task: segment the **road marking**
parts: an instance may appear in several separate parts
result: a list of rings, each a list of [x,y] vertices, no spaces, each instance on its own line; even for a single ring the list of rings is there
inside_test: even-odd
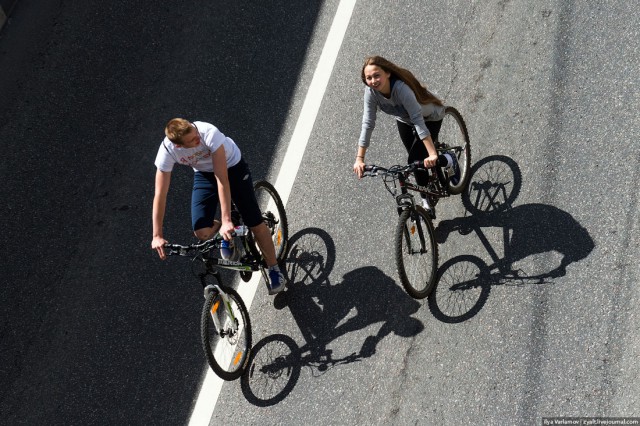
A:
[[[303,105],[282,163],[275,185],[284,205],[286,205],[315,122],[322,101],[354,8],[357,0],[341,0],[338,7],[318,62]],[[217,401],[224,381],[217,376],[208,368],[188,425],[209,425]],[[249,310],[262,275],[255,273],[249,282],[238,287],[238,292]]]

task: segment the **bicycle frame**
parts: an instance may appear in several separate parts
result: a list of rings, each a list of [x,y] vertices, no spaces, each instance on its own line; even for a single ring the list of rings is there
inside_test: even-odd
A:
[[[402,191],[405,193],[410,190],[416,192],[439,198],[449,197],[450,195],[447,189],[447,178],[445,177],[441,168],[436,166],[432,168],[426,169],[418,167],[411,171],[407,171],[402,174],[402,179],[399,179],[399,185]],[[414,171],[415,169],[424,170],[429,174],[429,181],[427,186],[421,186],[413,183],[408,180],[408,175]],[[447,150],[442,149],[441,151],[446,152]]]
[[[241,260],[237,261],[210,256],[211,251],[215,249],[219,249],[222,241],[221,237],[217,236],[209,240],[185,246],[174,244],[167,244],[166,247],[169,248],[169,255],[190,256],[190,252],[195,251],[197,252],[192,260],[198,259],[206,265],[206,271],[204,275],[209,274],[215,274],[214,267],[218,267],[243,272],[251,272],[260,270],[263,266],[261,260],[257,260],[249,248],[246,235],[239,237],[242,242],[242,250],[244,251],[246,260]]]
[[[410,191],[438,198],[451,196],[446,189],[446,180],[439,167],[428,169],[422,168],[420,162],[416,162],[405,166],[393,166],[388,169],[374,165],[367,166],[366,170],[369,174],[364,176],[375,176],[379,174],[383,175],[383,181],[388,192],[395,198],[399,212],[408,208],[415,208],[415,201],[414,196]],[[409,181],[409,175],[417,170],[423,170],[429,174],[429,182],[427,186],[422,186]]]
[[[207,258],[203,260],[209,265],[231,270],[250,272],[257,271],[261,268],[257,263],[253,262],[247,263],[249,262],[234,261],[226,259],[218,258]]]
[[[236,317],[234,313],[228,296],[226,292],[224,292],[220,286],[216,284],[212,284],[205,287],[205,294],[207,297],[211,290],[207,291],[208,288],[211,287],[221,296],[223,305],[230,318],[232,319],[232,328],[228,331],[222,328],[216,313],[219,308],[219,302],[215,303],[212,307],[210,313],[216,329],[220,331],[220,336],[224,337],[227,335],[231,336],[235,335],[238,331],[238,325]]]

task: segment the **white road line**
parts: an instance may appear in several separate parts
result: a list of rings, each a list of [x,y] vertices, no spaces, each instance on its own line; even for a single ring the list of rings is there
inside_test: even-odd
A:
[[[354,8],[357,0],[341,0],[335,15],[310,85],[301,111],[282,163],[275,185],[277,190],[286,206],[293,185],[317,116],[322,101]],[[193,411],[188,425],[209,425],[217,401],[224,381],[217,376],[211,369],[207,368],[206,375],[202,385]],[[254,273],[251,281],[238,287],[238,291],[248,308],[251,306],[261,275]]]

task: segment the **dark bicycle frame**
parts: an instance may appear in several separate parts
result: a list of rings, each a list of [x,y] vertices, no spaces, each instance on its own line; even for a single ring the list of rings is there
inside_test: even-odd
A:
[[[259,271],[263,272],[266,265],[263,258],[257,251],[256,244],[249,230],[247,234],[239,237],[242,241],[244,252],[242,259],[238,261],[234,261],[213,256],[212,250],[220,249],[223,239],[220,235],[208,240],[188,245],[170,244],[164,246],[169,249],[168,255],[192,256],[191,252],[196,252],[193,256],[192,261],[200,260],[205,264],[205,272],[198,275],[203,288],[207,286],[205,278],[208,275],[215,276],[218,282],[222,282],[217,267],[240,272],[243,279],[243,274],[255,272]],[[237,212],[234,207],[232,211],[232,219],[234,224],[243,224]],[[269,227],[272,220],[273,222],[273,217],[263,214],[263,219]]]
[[[415,201],[412,195],[409,191],[425,194],[437,198],[449,197],[451,195],[447,189],[447,181],[440,167],[436,166],[432,168],[424,168],[421,161],[417,161],[404,166],[393,166],[388,169],[377,165],[369,165],[365,166],[365,176],[375,176],[382,173],[384,182],[387,189],[394,197],[398,206],[398,213],[407,208],[415,208]],[[429,181],[428,186],[422,186],[415,184],[408,180],[410,174],[420,170],[426,171],[429,175]],[[438,152],[459,151],[463,149],[459,147],[450,148],[443,146],[438,146]],[[395,188],[400,188],[400,194],[395,195],[391,185]],[[392,179],[384,179],[387,175]]]

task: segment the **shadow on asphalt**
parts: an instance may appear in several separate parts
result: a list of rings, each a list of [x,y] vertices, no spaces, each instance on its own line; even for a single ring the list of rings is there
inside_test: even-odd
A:
[[[83,2],[18,3],[0,39],[0,136],[2,147],[11,147],[0,167],[0,196],[3,200],[0,245],[3,308],[0,312],[0,412],[7,423],[43,424],[59,418],[71,424],[116,423],[181,424],[187,419],[205,366],[199,335],[200,289],[183,262],[160,262],[150,251],[154,161],[167,120],[176,116],[212,122],[238,143],[256,179],[264,178],[270,168],[322,3],[318,1],[222,2],[183,1],[176,4],[152,2],[104,2],[91,0]],[[164,232],[171,241],[191,239],[189,211],[191,171],[179,170],[174,173]]]
[[[407,295],[395,281],[376,267],[369,266],[356,269],[345,274],[341,282],[331,284],[329,277],[335,261],[335,246],[330,235],[320,228],[306,228],[291,237],[287,268],[287,290],[277,295],[273,303],[277,309],[288,307],[306,342],[301,347],[289,336],[278,334],[267,336],[254,346],[248,369],[241,379],[242,391],[249,402],[258,406],[270,406],[278,403],[287,397],[296,385],[302,368],[306,368],[312,378],[322,375],[339,365],[363,361],[375,354],[378,343],[391,333],[403,337],[413,337],[424,329],[422,322],[411,316],[419,310],[421,304]],[[342,354],[335,352],[332,343],[338,338],[377,323],[383,323],[377,333],[366,337],[363,341],[354,340],[351,349]]]
[[[513,159],[503,156],[492,156],[482,159],[473,166],[468,191],[462,194],[462,199],[467,211],[464,217],[441,221],[434,231],[439,244],[444,244],[453,231],[465,235],[473,233],[480,241],[491,259],[489,264],[479,257],[471,254],[464,254],[450,259],[439,267],[438,284],[429,298],[429,307],[434,316],[443,322],[454,323],[466,321],[476,315],[486,303],[492,286],[502,285],[553,284],[554,279],[566,275],[568,265],[582,260],[590,254],[596,245],[588,232],[568,213],[551,205],[539,204],[516,205],[515,201],[520,193],[522,178],[519,167]],[[502,231],[503,239],[500,245],[492,244],[484,231],[489,228],[496,228]],[[538,269],[526,271],[521,269],[518,262],[536,258]]]

